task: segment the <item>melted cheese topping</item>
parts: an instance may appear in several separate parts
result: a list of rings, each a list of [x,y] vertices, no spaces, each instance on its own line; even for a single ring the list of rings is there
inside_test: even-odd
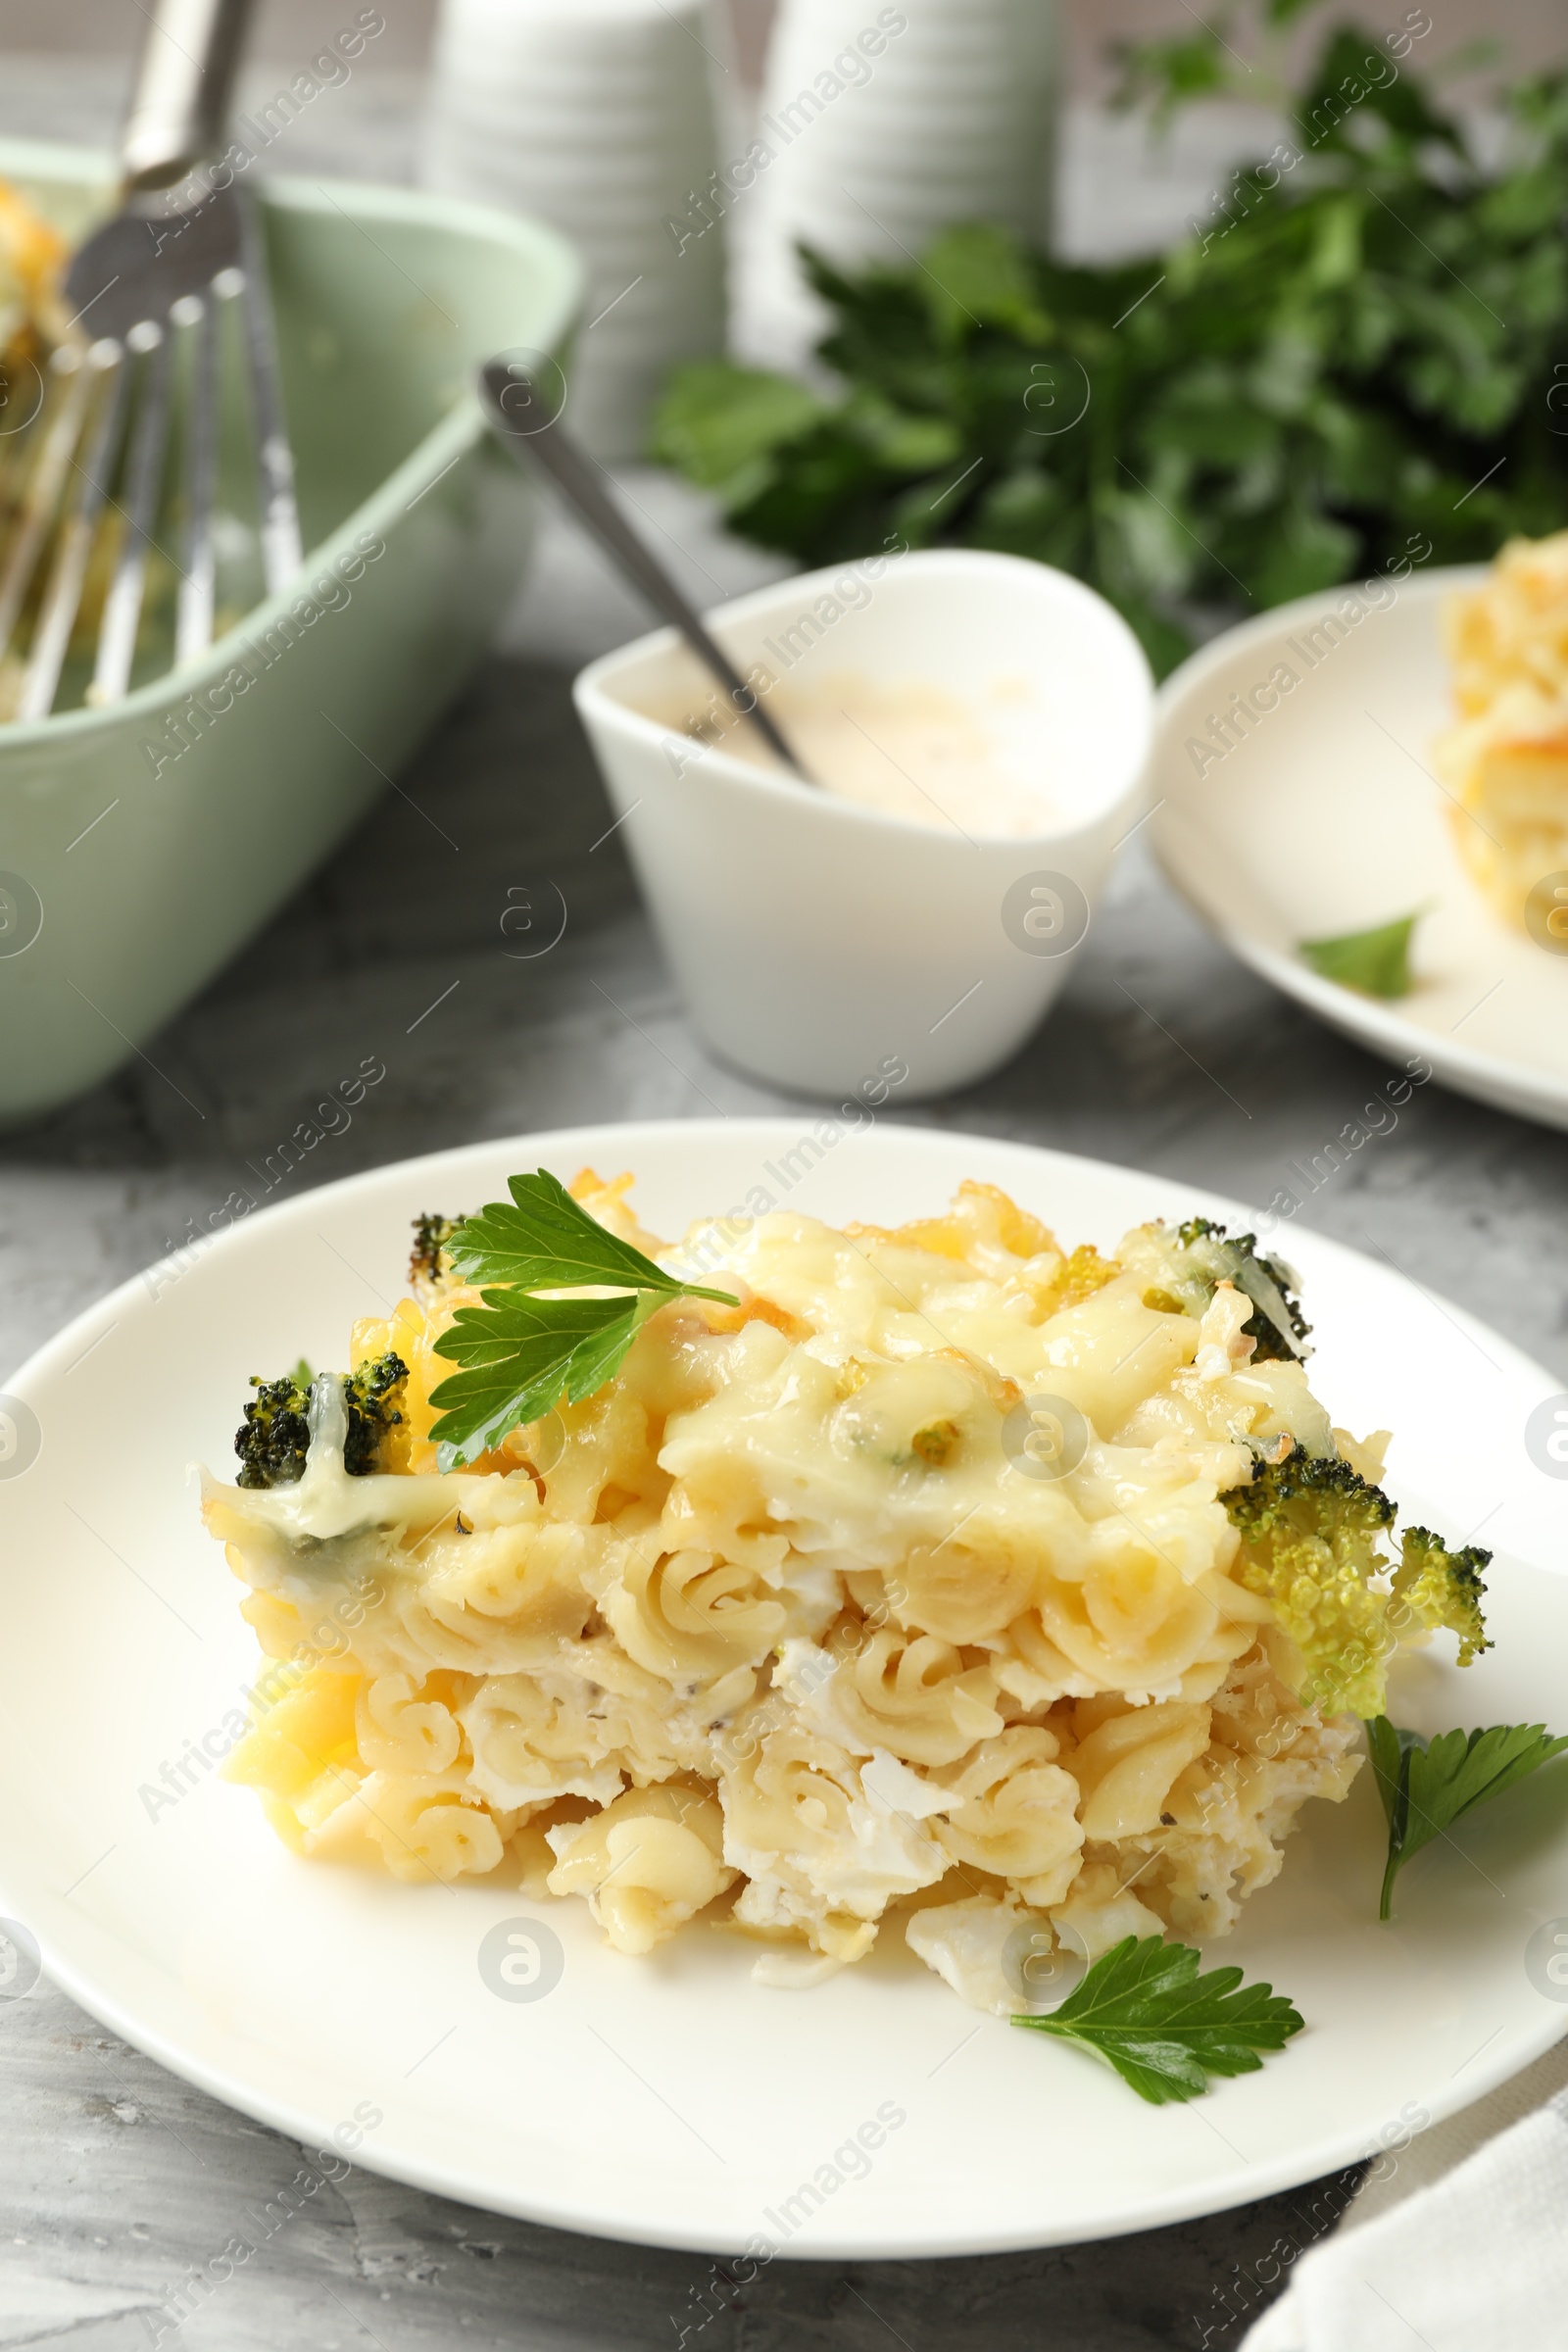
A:
[[[309,1467],[297,1488],[251,1493],[205,1480],[205,1515],[250,1593],[244,1609],[274,1660],[233,1773],[259,1787],[281,1833],[314,1856],[371,1852],[409,1879],[510,1868],[531,1888],[584,1896],[612,1944],[642,1953],[699,1913],[775,1944],[766,1979],[794,1983],[863,1956],[890,1907],[941,1894],[910,1917],[910,1942],[965,1996],[997,2006],[1001,1945],[1020,1923],[1092,1951],[1129,1912],[1124,1883],[1138,1873],[1137,1916],[1194,1934],[1224,1932],[1243,1894],[1278,1870],[1279,1842],[1307,1794],[1344,1794],[1352,1730],[1300,1704],[1270,1607],[1232,1576],[1239,1543],[1220,1499],[1282,1436],[1322,1453],[1336,1442],[1298,1361],[1252,1361],[1251,1302],[1222,1282],[1199,1314],[1151,1284],[1147,1231],[1109,1259],[1073,1251],[990,1187],[964,1186],[947,1216],[895,1232],[833,1229],[794,1213],[700,1224],[668,1250],[635,1228],[615,1187],[577,1187],[603,1220],[690,1279],[736,1292],[738,1306],[680,1298],[652,1316],[612,1383],[510,1438],[474,1471],[436,1472],[428,1394],[452,1368],[433,1348],[470,1293],[447,1283],[355,1333],[356,1363],[394,1348],[408,1365],[411,1475],[348,1477],[335,1384],[318,1382]]]

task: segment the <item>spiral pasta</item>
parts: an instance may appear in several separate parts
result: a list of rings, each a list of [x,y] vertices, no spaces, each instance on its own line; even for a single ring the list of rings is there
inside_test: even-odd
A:
[[[616,1950],[644,1954],[722,1894],[738,1875],[723,1859],[724,1815],[712,1794],[696,1782],[672,1782],[624,1793],[587,1821],[547,1831],[546,1838],[558,1858],[547,1884],[554,1894],[586,1894],[592,1913]]]
[[[845,1618],[834,1631],[827,1653],[798,1644],[793,1673],[807,1685],[798,1702],[804,1712],[857,1753],[870,1755],[880,1748],[907,1762],[931,1765],[954,1763],[982,1739],[1004,1728],[995,1704],[999,1690],[990,1662],[983,1657],[967,1660],[960,1649],[933,1635],[886,1627],[871,1633],[856,1618]],[[823,1662],[827,1672],[804,1673],[808,1660]]]
[[[1084,1833],[1077,1816],[1080,1788],[1072,1773],[1057,1764],[1061,1741],[1054,1731],[1045,1727],[1017,1726],[980,1743],[963,1763],[937,1777],[952,1795],[937,1835],[955,1863],[966,1864],[1015,1885],[1027,1901],[1047,1906],[1063,1898],[1077,1874]]]
[[[258,1790],[278,1833],[310,1858],[374,1860],[409,1883],[502,1873],[539,1899],[580,1897],[612,1946],[642,1955],[698,1920],[760,1942],[774,1982],[791,1954],[818,1974],[864,1956],[888,1916],[907,1913],[910,1945],[968,1999],[1004,2007],[1009,1937],[1095,1951],[1124,1933],[1220,1934],[1279,1868],[1282,1842],[1308,1796],[1341,1797],[1355,1768],[1351,1725],[1313,1709],[1271,1601],[1243,1583],[1225,1494],[1281,1444],[1348,1456],[1296,1360],[1255,1353],[1253,1301],[1225,1281],[1190,1307],[1171,1294],[1166,1229],[1138,1229],[1113,1255],[1060,1249],[1046,1226],[990,1186],[963,1185],[945,1217],[840,1232],[789,1211],[705,1222],[672,1251],[640,1231],[617,1184],[582,1177],[576,1194],[602,1221],[681,1276],[734,1293],[734,1305],[683,1297],[651,1315],[614,1379],[508,1435],[467,1471],[441,1472],[431,1439],[442,1337],[473,1293],[428,1263],[395,1312],[355,1328],[356,1362],[395,1349],[409,1370],[394,1468],[359,1477],[315,1442],[300,1486],[258,1494],[206,1482],[205,1514],[239,1576],[267,1663],[229,1773]]]
[[[794,1727],[765,1733],[753,1751],[727,1768],[720,1782],[727,1856],[749,1881],[735,1907],[738,1920],[760,1931],[802,1934],[814,1949],[839,1959],[859,1958],[875,1937],[875,1923],[890,1900],[937,1882],[946,1870],[946,1857],[920,1821],[898,1803],[901,1796],[924,1803],[916,1777],[887,1757],[880,1779],[868,1777],[845,1749],[806,1730]]]
[[[683,1549],[651,1561],[644,1552],[627,1558],[616,1582],[602,1595],[600,1605],[607,1622],[631,1659],[671,1683],[697,1686],[736,1666],[760,1664],[780,1638],[786,1622],[786,1608],[768,1592],[755,1570],[704,1550]]]
[[[1099,1840],[1115,1840],[1157,1827],[1171,1789],[1180,1773],[1207,1748],[1211,1713],[1206,1705],[1171,1701],[1110,1712],[1086,1733],[1072,1754],[1072,1772],[1078,1787],[1084,1836]]]

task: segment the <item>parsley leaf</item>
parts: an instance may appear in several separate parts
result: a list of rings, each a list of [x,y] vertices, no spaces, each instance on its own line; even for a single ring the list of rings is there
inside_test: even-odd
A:
[[[1379,1715],[1366,1723],[1368,1741],[1375,1778],[1390,1824],[1388,1855],[1381,1893],[1379,1918],[1389,1920],[1395,1878],[1410,1857],[1475,1806],[1497,1796],[1568,1747],[1568,1737],[1552,1737],[1540,1725],[1495,1726],[1467,1733],[1457,1729],[1427,1739]]]
[[[608,1298],[584,1297],[542,1299],[507,1290],[486,1290],[481,1307],[460,1307],[436,1350],[465,1367],[432,1392],[444,1412],[433,1433],[442,1448],[443,1464],[469,1460],[497,1444],[512,1429],[538,1419],[564,1398],[573,1402],[596,1392],[616,1370],[640,1326],[663,1300],[663,1294],[649,1292]]]
[[[726,489],[766,459],[774,445],[810,425],[822,405],[808,389],[772,373],[739,367],[723,359],[691,362],[662,413],[661,431],[667,460],[705,488]]]
[[[1375,997],[1390,1000],[1405,997],[1413,985],[1408,956],[1412,931],[1423,909],[1418,909],[1409,915],[1361,932],[1298,943],[1302,958],[1324,978]]]
[[[689,1287],[667,1274],[633,1246],[620,1240],[592,1217],[552,1174],[542,1169],[508,1179],[513,1203],[492,1203],[460,1221],[447,1246],[454,1264],[472,1282],[501,1283],[526,1291],[609,1285],[677,1294]]]
[[[1266,1984],[1244,1986],[1241,1970],[1232,1966],[1199,1975],[1200,1954],[1190,1947],[1129,1936],[1102,1955],[1060,2006],[1045,2014],[1013,2016],[1012,2024],[1082,2042],[1102,2057],[1146,2102],[1185,2101],[1205,2091],[1210,2075],[1232,2076],[1260,2069],[1259,2052],[1278,2050],[1304,2023],[1292,2004]]]
[[[599,1224],[548,1171],[509,1178],[510,1202],[493,1202],[458,1224],[445,1248],[455,1268],[483,1288],[480,1306],[460,1306],[434,1352],[464,1367],[430,1393],[442,1415],[432,1429],[443,1470],[473,1460],[513,1430],[539,1418],[563,1399],[573,1402],[593,1394],[614,1375],[642,1325],[668,1298],[685,1295],[736,1304],[733,1294],[684,1283]],[[616,1297],[537,1296],[541,1293],[581,1293],[589,1289],[615,1289]]]

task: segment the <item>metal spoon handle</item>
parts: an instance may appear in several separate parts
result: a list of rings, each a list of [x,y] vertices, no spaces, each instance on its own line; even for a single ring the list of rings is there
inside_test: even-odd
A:
[[[813,782],[785,737],[723,653],[666,569],[628,523],[606,489],[599,468],[560,423],[533,378],[514,363],[496,358],[480,368],[481,395],[491,425],[524,463],[524,451],[549,474],[564,499],[623,573],[666,621],[672,622],[722,687],[736,711],[756,726],[778,758],[803,781]]]
[[[135,87],[122,138],[122,164],[125,193],[153,191],[176,183],[215,147],[223,130],[252,0],[156,0],[152,11],[142,10],[148,24]]]

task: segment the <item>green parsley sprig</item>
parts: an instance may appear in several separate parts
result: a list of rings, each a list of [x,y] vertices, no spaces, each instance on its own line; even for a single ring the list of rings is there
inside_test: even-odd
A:
[[[536,1420],[563,1400],[580,1401],[614,1376],[643,1324],[668,1299],[682,1295],[736,1304],[735,1295],[683,1282],[598,1223],[547,1170],[509,1178],[510,1202],[493,1202],[459,1223],[445,1246],[452,1264],[469,1281],[483,1285],[481,1305],[461,1307],[434,1351],[464,1367],[433,1390],[430,1399],[442,1412],[432,1431],[443,1470],[470,1462],[515,1428]],[[582,1296],[589,1290],[614,1290],[614,1297]]]
[[[1013,2016],[1012,2024],[1082,2043],[1102,2057],[1150,2104],[1188,2100],[1207,2090],[1209,2076],[1233,2076],[1260,2069],[1260,2053],[1278,2050],[1304,2023],[1292,2004],[1267,1984],[1244,1985],[1241,1969],[1229,1966],[1200,1975],[1199,1951],[1152,1936],[1142,1939],[1128,1936],[1100,1957],[1065,2000],[1047,2014]]]
[[[1298,950],[1304,961],[1323,977],[1376,998],[1395,1000],[1410,993],[1413,983],[1408,957],[1413,929],[1425,908],[1362,932],[1298,942]]]
[[[1540,1725],[1495,1726],[1466,1733],[1458,1728],[1427,1739],[1379,1715],[1366,1723],[1368,1743],[1378,1788],[1389,1820],[1389,1848],[1380,1900],[1379,1919],[1389,1921],[1396,1876],[1411,1856],[1474,1807],[1504,1792],[1568,1746],[1568,1737],[1552,1737]]]

